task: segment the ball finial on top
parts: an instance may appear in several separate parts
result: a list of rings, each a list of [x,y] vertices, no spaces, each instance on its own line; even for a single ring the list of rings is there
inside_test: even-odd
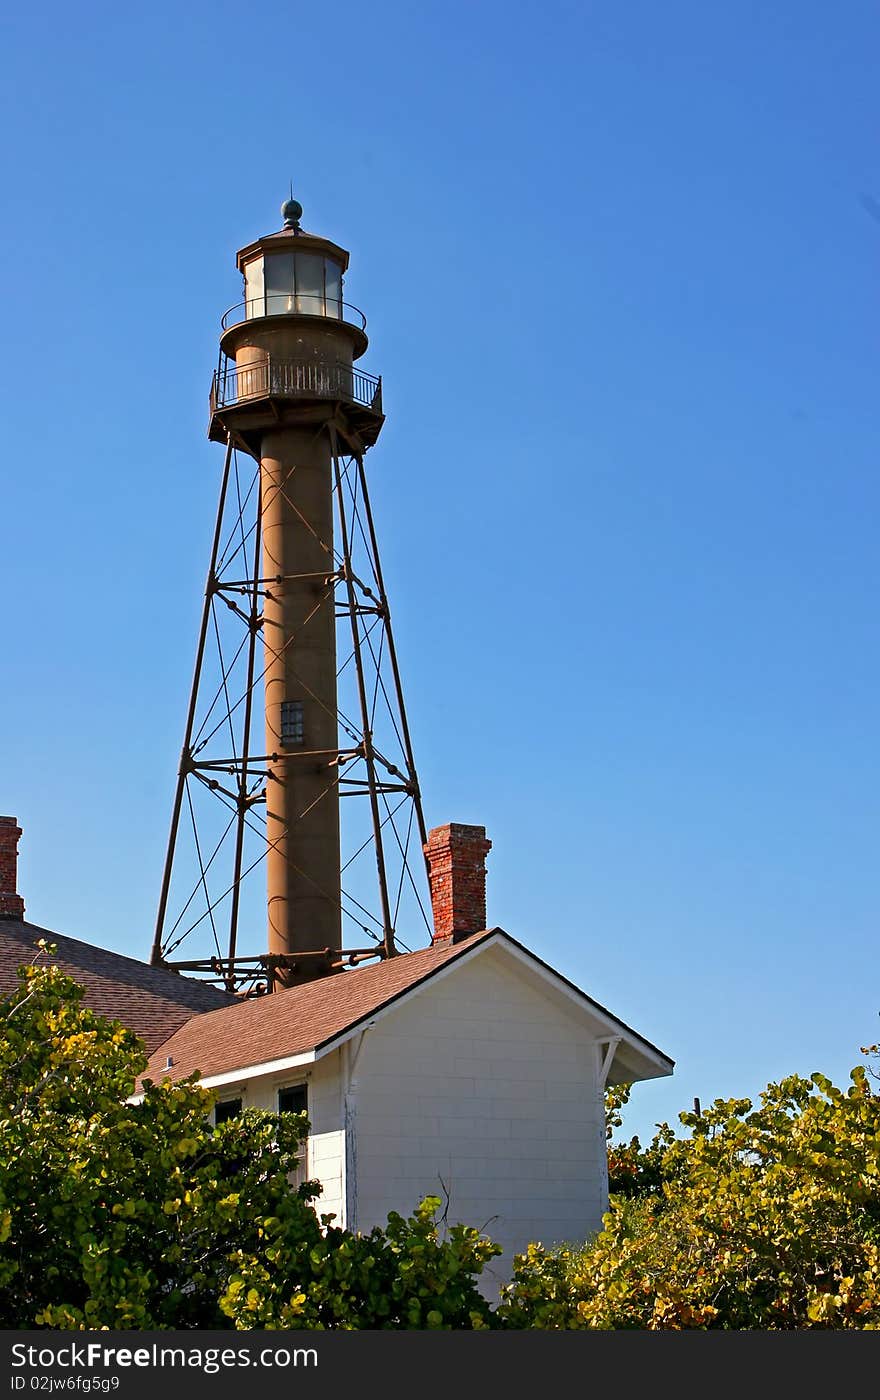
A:
[[[281,207],[281,211],[284,221],[284,228],[291,229],[298,229],[300,220],[303,212],[301,204],[292,197],[284,201]]]

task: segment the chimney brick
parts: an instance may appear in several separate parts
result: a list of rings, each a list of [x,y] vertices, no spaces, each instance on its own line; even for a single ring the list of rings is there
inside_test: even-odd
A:
[[[17,892],[17,847],[22,831],[14,817],[0,815],[0,919],[24,919],[24,900]]]
[[[427,858],[434,924],[433,943],[458,939],[486,928],[486,879],[485,858],[493,843],[486,838],[485,827],[450,823],[430,831],[424,850]]]

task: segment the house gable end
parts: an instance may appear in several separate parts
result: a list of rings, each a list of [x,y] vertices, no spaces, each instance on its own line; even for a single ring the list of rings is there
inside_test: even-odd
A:
[[[587,1025],[598,1046],[614,1045],[614,1051],[607,1068],[608,1083],[629,1082],[672,1074],[674,1062],[662,1052],[499,928],[496,928],[433,971],[316,1048],[318,1057],[338,1047],[368,1027],[373,1027],[419,994],[428,985],[463,972],[469,963],[478,958],[497,957],[503,960],[530,985],[534,993],[555,1006],[559,1013]]]

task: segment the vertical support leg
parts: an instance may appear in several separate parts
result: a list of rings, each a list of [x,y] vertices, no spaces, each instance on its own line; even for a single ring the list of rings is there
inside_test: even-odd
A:
[[[359,479],[369,534],[373,565],[380,593],[386,640],[400,719],[409,779],[412,786],[412,794],[422,849],[427,844],[427,834],[406,711],[387,597],[381,567],[376,536],[362,457],[358,456],[357,460]]]
[[[183,744],[180,761],[154,937],[150,961],[153,966],[163,962],[162,938],[180,816],[191,756],[192,733],[198,698],[200,677],[215,588],[217,562],[233,451],[232,439],[230,435],[227,439],[227,447],[205,591],[205,595]]]
[[[231,904],[227,983],[230,991],[234,991],[234,961],[236,954],[238,919],[239,913],[244,833],[248,809],[248,768],[255,674],[255,666],[259,608],[259,586],[261,570],[261,482],[258,487],[250,608],[247,671],[241,758],[239,771],[237,820]]]
[[[331,422],[330,430],[334,475],[340,523],[340,540],[342,547],[354,657],[362,722],[363,750],[367,773],[380,892],[386,957],[396,954],[383,847],[382,825],[379,807],[375,764],[357,610],[353,581],[349,533],[339,463],[339,444],[335,426]]]

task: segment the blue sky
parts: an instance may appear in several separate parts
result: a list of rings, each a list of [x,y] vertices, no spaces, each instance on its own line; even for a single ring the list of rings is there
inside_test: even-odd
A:
[[[841,1080],[877,1031],[878,820],[877,294],[880,218],[875,58],[880,26],[874,5],[641,3],[285,5],[20,6],[4,20],[5,299],[0,809],[22,821],[21,888],[34,922],[142,957],[149,949],[222,453],[205,440],[206,402],[220,313],[239,296],[234,250],[274,227],[291,175],[309,226],[353,250],[346,294],[370,317],[369,368],[383,374],[388,424],[368,464],[428,821],[484,822],[490,835],[489,916],[676,1058],[676,1076],[636,1090],[626,1124],[643,1134],[699,1097],[756,1094],[768,1079],[820,1069]]]

